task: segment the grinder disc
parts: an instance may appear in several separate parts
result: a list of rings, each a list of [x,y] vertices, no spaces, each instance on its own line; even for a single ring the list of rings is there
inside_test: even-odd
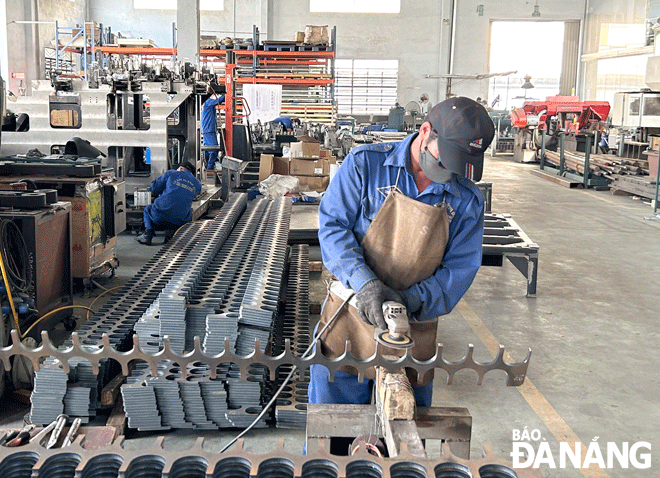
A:
[[[389,331],[385,331],[376,335],[377,342],[392,348],[409,348],[413,346],[414,342],[411,338],[407,336],[395,337],[392,336]]]

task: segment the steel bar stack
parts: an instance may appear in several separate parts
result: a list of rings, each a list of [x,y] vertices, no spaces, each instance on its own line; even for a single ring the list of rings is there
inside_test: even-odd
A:
[[[274,201],[256,200],[252,202],[213,258],[196,261],[187,269],[201,272],[197,277],[191,273],[183,278],[172,278],[172,288],[158,298],[162,308],[164,300],[178,313],[171,316],[182,322],[177,333],[177,351],[184,336],[187,350],[193,350],[196,338],[208,354],[218,354],[227,346],[236,354],[247,355],[255,350],[255,340],[259,340],[262,353],[270,341],[285,264],[291,206],[289,199],[282,198]],[[143,430],[159,430],[165,428],[213,429],[231,427],[244,427],[250,424],[268,399],[266,381],[268,370],[264,365],[254,364],[250,369],[248,379],[241,379],[240,369],[230,363],[221,363],[213,372],[207,364],[199,363],[187,367],[185,380],[177,365],[169,361],[159,364],[157,377],[152,376],[149,369],[136,370],[122,390],[129,426]],[[144,315],[152,331],[154,323],[163,315],[162,310],[158,319],[152,313]],[[166,330],[163,326],[158,337],[148,336],[148,340],[163,342]],[[256,426],[265,427],[267,422],[263,418]]]
[[[635,176],[648,174],[648,161],[617,157],[611,155],[591,154],[589,168],[591,174],[598,176],[609,177],[612,175],[631,175]],[[565,168],[579,173],[584,175],[584,169],[585,157],[583,153],[564,151],[564,162]],[[560,164],[560,153],[554,151],[546,150],[546,161],[558,167]]]
[[[305,243],[292,246],[286,293],[285,313],[276,324],[277,331],[273,345],[274,356],[284,352],[286,345],[290,346],[296,355],[301,356],[307,349],[311,343],[309,315],[309,247]],[[276,423],[278,428],[305,428],[306,422],[307,390],[309,383],[309,370],[294,373],[292,380],[287,389],[286,395],[278,400],[275,412]],[[278,368],[277,383],[278,388],[291,370],[292,366],[283,366]]]
[[[161,248],[158,255],[145,264],[136,275],[119,291],[111,296],[108,302],[87,322],[77,330],[81,343],[87,351],[93,352],[101,349],[102,334],[108,334],[111,346],[120,352],[132,348],[132,335],[137,321],[146,314],[158,314],[154,303],[167,285],[208,234],[215,229],[226,229],[230,231],[247,205],[247,197],[244,193],[232,196],[223,208],[223,214],[215,220],[188,224],[176,235],[175,239]],[[35,375],[35,389],[41,392],[32,395],[31,421],[36,424],[47,424],[54,420],[65,408],[64,398],[51,400],[43,397],[53,390],[60,390],[62,381],[68,381],[67,391],[72,386],[90,388],[88,408],[91,412],[80,417],[87,420],[100,405],[100,392],[110,379],[120,371],[118,365],[102,359],[97,375],[94,368],[87,360],[72,360],[68,363],[71,369],[68,375],[63,371],[61,363],[54,359],[46,359],[40,372]],[[69,411],[79,411],[83,409],[86,395],[78,391],[68,397]],[[155,349],[160,346],[157,335],[145,341]],[[74,345],[68,339],[59,349],[65,349]]]

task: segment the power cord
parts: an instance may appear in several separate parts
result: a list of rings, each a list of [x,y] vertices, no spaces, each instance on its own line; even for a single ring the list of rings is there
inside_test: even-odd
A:
[[[297,369],[297,366],[294,365],[289,373],[272,398],[250,425],[221,449],[220,453],[224,452],[229,448],[239,439],[255,426],[275,402]],[[302,355],[301,358],[306,358],[323,334],[336,318],[355,293],[353,292],[346,298],[338,309],[319,332],[314,337],[311,343]]]

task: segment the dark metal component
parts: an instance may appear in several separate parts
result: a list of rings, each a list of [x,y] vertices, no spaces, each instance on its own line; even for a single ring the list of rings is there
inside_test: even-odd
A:
[[[0,207],[5,207],[21,209],[41,209],[47,207],[47,194],[34,191],[0,191]]]
[[[417,463],[413,462],[400,462],[391,466],[390,470],[390,474],[391,478],[428,478],[425,468],[421,465]]]
[[[0,476],[15,478],[71,478],[116,478],[181,478],[185,477],[238,478],[261,477],[267,478],[298,477],[306,478],[317,477],[337,478],[342,477],[422,478],[426,477],[477,478],[541,478],[539,469],[523,468],[513,470],[510,463],[500,460],[486,446],[483,458],[475,460],[464,460],[456,457],[443,447],[441,456],[433,459],[417,458],[405,452],[399,458],[380,458],[360,450],[353,456],[331,456],[326,441],[318,449],[303,456],[287,453],[282,441],[276,450],[267,454],[257,455],[244,451],[242,439],[230,450],[221,454],[210,452],[204,449],[204,439],[199,437],[192,449],[177,451],[163,449],[163,437],[159,437],[151,448],[136,450],[124,450],[120,442],[100,450],[89,450],[84,448],[84,437],[80,435],[66,453],[59,449],[47,450],[35,444],[26,445],[20,452],[8,454],[0,461]]]
[[[527,297],[535,297],[536,293],[539,246],[530,239],[511,217],[509,214],[486,214],[484,221],[484,238],[482,258],[482,265],[489,265],[502,266],[502,259],[506,256],[514,265],[527,279]]]
[[[434,468],[435,478],[472,478],[469,468],[465,465],[459,463],[451,462],[446,462],[438,465]]]
[[[506,466],[502,465],[489,464],[481,467],[480,466],[479,473],[480,478],[518,478],[518,476],[514,470]]]
[[[117,454],[101,454],[103,455],[94,456],[85,464],[83,469],[81,471],[79,465],[76,473],[76,478],[117,478],[121,466],[123,462],[123,458]]]
[[[101,172],[101,164],[90,163],[82,165],[63,164],[41,163],[32,162],[28,163],[9,162],[14,158],[2,157],[0,164],[0,175],[6,175],[10,176],[19,175],[28,175],[67,176],[83,178],[98,176]]]

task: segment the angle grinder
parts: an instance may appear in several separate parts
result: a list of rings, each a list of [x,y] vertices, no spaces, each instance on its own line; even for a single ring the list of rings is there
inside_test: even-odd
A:
[[[413,346],[414,342],[410,336],[410,325],[406,307],[402,304],[392,301],[387,301],[383,303],[383,315],[389,330],[384,330],[377,327],[374,332],[374,339],[379,343],[392,348],[406,349]]]

